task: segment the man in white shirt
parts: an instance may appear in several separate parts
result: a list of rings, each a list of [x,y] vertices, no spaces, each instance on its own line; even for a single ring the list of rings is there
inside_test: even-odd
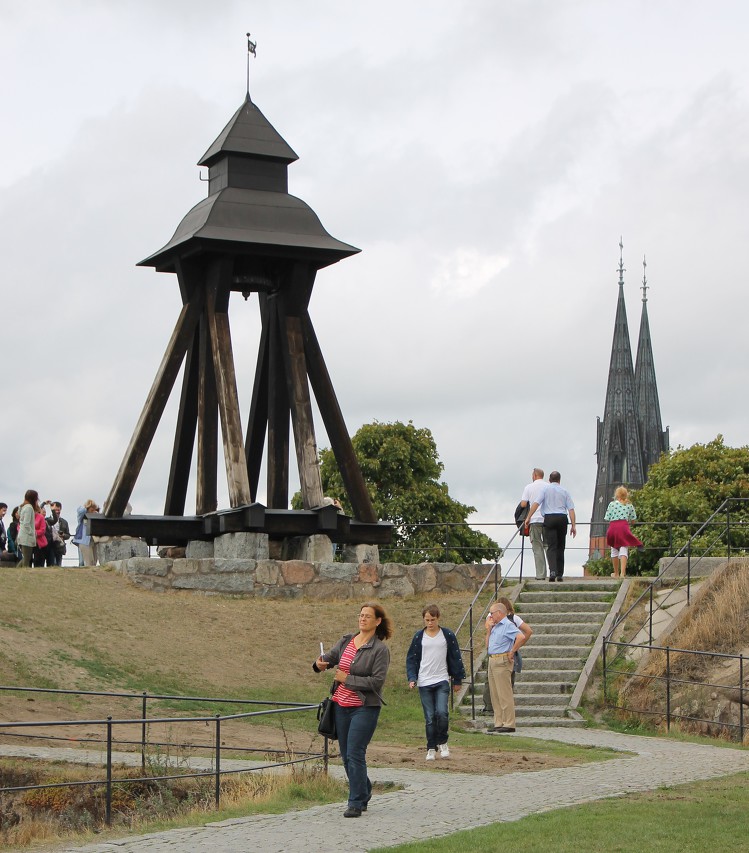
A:
[[[576,537],[576,515],[573,501],[569,493],[561,485],[561,474],[557,471],[552,471],[547,485],[539,504],[533,502],[528,514],[533,514],[538,507],[543,514],[549,566],[549,582],[562,582],[564,573],[565,548],[569,514],[571,536]]]
[[[546,578],[546,563],[544,527],[544,516],[538,507],[530,518],[526,515],[526,520],[528,524],[528,537],[530,541],[534,557],[536,579],[541,580]],[[546,485],[543,480],[544,472],[541,468],[534,468],[532,474],[532,482],[524,488],[520,504],[522,508],[530,508],[533,503],[540,506]]]

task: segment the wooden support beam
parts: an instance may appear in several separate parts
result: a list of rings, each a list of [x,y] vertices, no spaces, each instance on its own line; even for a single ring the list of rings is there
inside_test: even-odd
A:
[[[309,314],[305,311],[302,322],[307,369],[310,381],[342,478],[347,493],[351,502],[355,517],[364,522],[371,523],[377,522],[377,517],[347,430],[319,344]]]
[[[196,328],[191,344],[188,349],[183,376],[180,402],[165,502],[164,516],[184,515],[189,477],[197,425],[198,411],[199,357],[199,332]]]
[[[197,457],[196,512],[202,514],[215,511],[218,505],[217,488],[218,444],[218,404],[209,326],[207,313],[205,311],[200,319],[199,338],[199,358],[200,372],[198,392],[198,432]]]
[[[323,493],[308,381],[301,321],[299,316],[286,316],[283,320],[286,334],[285,339],[284,358],[296,451],[303,506],[306,511],[323,505]]]
[[[280,325],[278,310],[278,294],[268,297],[269,343],[268,384],[268,448],[267,481],[267,503],[270,508],[287,510],[289,505],[288,467],[289,447],[289,426],[290,414],[282,348],[282,331]]]
[[[164,509],[164,516],[176,516],[184,514],[193,451],[197,426],[198,411],[197,406],[199,366],[199,333],[197,328],[188,349],[183,373],[181,394]],[[184,263],[182,259],[178,259],[175,265],[183,304],[189,302],[191,296],[200,285],[201,272],[199,267]]]
[[[256,501],[266,435],[268,416],[268,376],[270,357],[269,309],[266,294],[259,294],[262,328],[255,374],[251,404],[248,419],[245,441],[245,449],[252,502]]]
[[[227,308],[231,284],[233,258],[224,256],[214,261],[209,268],[207,287],[207,311],[223,441],[230,505],[234,507],[250,503],[250,491],[239,409],[235,370]]]
[[[159,368],[104,507],[104,514],[117,517],[123,514],[142,466],[191,340],[203,306],[203,293],[199,290],[188,303],[183,306]]]

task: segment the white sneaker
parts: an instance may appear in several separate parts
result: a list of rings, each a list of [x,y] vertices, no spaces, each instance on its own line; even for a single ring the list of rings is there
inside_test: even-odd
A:
[[[450,758],[450,752],[447,743],[439,745],[438,746],[441,758]]]
[[[435,749],[429,749],[427,750],[426,759],[428,761],[434,761],[436,758],[436,753]]]

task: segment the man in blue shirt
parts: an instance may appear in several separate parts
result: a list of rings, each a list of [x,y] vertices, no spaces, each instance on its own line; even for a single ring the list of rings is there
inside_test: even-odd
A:
[[[525,641],[525,636],[507,616],[507,610],[503,604],[495,601],[490,608],[486,625],[487,633],[486,641],[489,656],[488,675],[489,688],[494,712],[494,731],[504,733],[515,732],[515,714],[514,697],[511,679],[515,653]]]
[[[549,483],[539,501],[533,503],[526,518],[529,519],[538,508],[543,513],[550,582],[562,582],[564,571],[564,555],[568,523],[568,512],[571,525],[571,533],[574,539],[576,535],[576,519],[573,501],[569,493],[560,486],[561,476],[558,471],[553,471],[549,477]]]

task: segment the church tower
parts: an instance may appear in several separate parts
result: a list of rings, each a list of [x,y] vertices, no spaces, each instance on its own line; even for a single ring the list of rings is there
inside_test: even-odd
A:
[[[659,460],[661,453],[669,451],[669,432],[667,427],[664,432],[662,425],[647,309],[647,296],[646,261],[643,257],[642,311],[635,368],[635,382],[637,393],[637,409],[640,422],[640,436],[643,464],[642,469],[647,480],[648,467]]]
[[[643,307],[638,345],[636,369],[633,364],[624,293],[623,244],[620,239],[619,289],[609,372],[603,420],[597,419],[597,474],[591,523],[590,544],[590,556],[600,556],[605,553],[606,545],[605,539],[607,523],[602,519],[617,487],[623,484],[632,490],[640,487],[646,482],[648,467],[659,458],[661,452],[668,449],[668,430],[662,430],[647,311],[647,284],[643,282]]]

